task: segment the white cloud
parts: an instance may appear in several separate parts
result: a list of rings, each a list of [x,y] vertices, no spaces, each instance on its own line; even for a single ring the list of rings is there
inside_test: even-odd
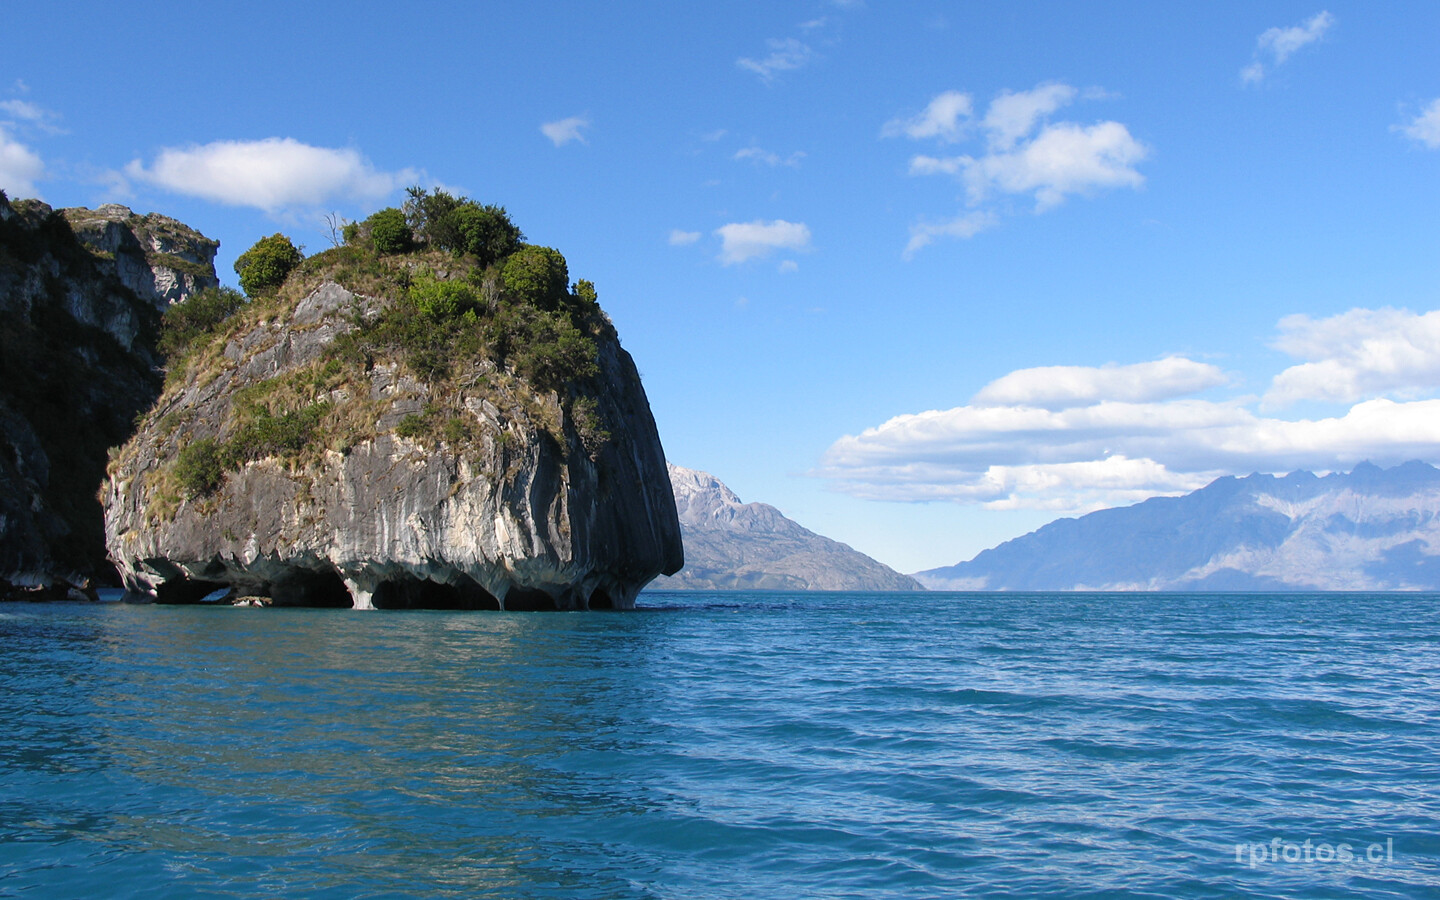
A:
[[[715,231],[722,241],[721,261],[727,265],[741,263],[752,259],[768,257],[778,250],[804,251],[810,249],[811,233],[806,224],[777,220],[768,222],[757,220],[749,223],[732,223],[723,226]]]
[[[686,231],[678,229],[673,229],[669,235],[669,244],[673,246],[681,246],[693,244],[701,238],[701,233],[697,231]]]
[[[392,173],[375,169],[357,150],[316,147],[288,138],[272,138],[255,141],[218,141],[203,145],[163,149],[148,168],[138,159],[125,166],[125,175],[163,189],[224,204],[254,207],[272,213],[291,207],[322,207],[336,201],[374,202],[419,179],[419,174],[411,168]]]
[[[1358,309],[1317,321],[1303,314],[1282,318],[1275,347],[1305,363],[1288,368],[1275,377],[1263,401],[1267,408],[1279,408],[1300,400],[1353,402],[1361,398],[1388,395],[1415,397],[1440,391],[1440,309],[1419,315],[1404,309],[1383,308],[1378,310]]]
[[[882,137],[894,137],[903,136],[915,139],[937,138],[944,141],[955,142],[963,138],[973,112],[973,100],[969,94],[956,91],[946,91],[934,97],[923,111],[911,117],[893,119],[882,127]]]
[[[971,212],[939,225],[914,225],[903,256],[908,259],[937,238],[947,236],[967,238],[997,222],[998,212],[989,206],[997,195],[1033,195],[1036,213],[1051,209],[1073,195],[1088,196],[1106,188],[1142,186],[1145,178],[1135,167],[1149,156],[1149,148],[1133,136],[1125,125],[1111,120],[1085,126],[1074,122],[1047,122],[1048,116],[1079,98],[1089,100],[1109,97],[1097,88],[1082,93],[1066,84],[1046,83],[1028,91],[1003,91],[992,100],[978,126],[985,142],[985,152],[941,157],[919,153],[909,160],[909,174],[918,176],[949,175],[964,183]],[[925,112],[913,118],[891,120],[881,132],[886,136],[903,135],[955,143],[967,136],[972,112],[970,96],[953,90],[937,95]]]
[[[825,454],[819,474],[834,480],[838,489],[864,498],[898,500],[952,499],[1000,508],[1024,507],[1080,511],[1092,504],[1113,505],[1148,495],[1189,491],[1224,473],[1283,472],[1299,468],[1334,470],[1368,459],[1395,461],[1436,456],[1440,449],[1440,399],[1402,403],[1381,399],[1360,402],[1341,417],[1296,421],[1260,417],[1238,405],[1189,400],[1138,404],[1110,402],[1056,411],[1025,407],[962,407],[897,417],[875,428],[838,440]],[[994,490],[993,472],[997,470],[1049,474],[1043,493]],[[1106,491],[1098,492],[1093,482],[1071,483],[1063,475],[1120,458],[1131,464],[1110,470],[1113,477]]]
[[[0,186],[11,199],[38,196],[36,182],[45,175],[45,167],[41,158],[34,150],[12,138],[4,127],[0,127]]]
[[[1300,25],[1287,28],[1273,27],[1262,33],[1258,40],[1258,48],[1271,52],[1277,65],[1282,64],[1295,52],[1305,46],[1321,39],[1334,21],[1334,17],[1327,11],[1322,11]]]
[[[1440,149],[1440,98],[1433,100],[1407,125],[1393,127],[1409,137],[1423,144],[1430,149]]]
[[[754,73],[767,83],[773,80],[777,73],[801,68],[816,58],[816,54],[809,46],[795,38],[767,40],[767,45],[771,52],[761,59],[742,57],[736,63],[738,67]]]
[[[1180,357],[1167,357],[1153,362],[1125,365],[1110,364],[1102,367],[1052,366],[1018,370],[989,383],[975,395],[974,402],[983,405],[1023,405],[1055,410],[1110,400],[1137,403],[1168,399],[1188,395],[1229,383],[1229,379],[1218,367]]]
[[[755,146],[738,150],[732,157],[733,160],[740,161],[748,160],[755,163],[775,167],[779,166],[798,167],[801,160],[807,155],[802,151],[796,151],[785,157]]]
[[[1041,85],[1030,91],[1012,92],[1004,91],[992,101],[983,120],[990,146],[996,150],[1008,151],[1022,138],[1030,134],[1038,121],[1073,101],[1077,94],[1076,89],[1068,85],[1054,83]]]
[[[1275,379],[1271,394],[1283,399],[1340,399],[1351,405],[1332,417],[1289,419],[1257,413],[1253,396],[1212,402],[1192,395],[1229,382],[1218,368],[1179,357],[1126,366],[1034,368],[1015,371],[984,386],[967,405],[900,416],[832,444],[816,473],[833,481],[836,489],[863,498],[893,500],[950,500],[996,508],[1038,508],[1072,513],[1195,489],[1223,474],[1347,469],[1366,458],[1384,464],[1440,455],[1440,309],[1420,316],[1403,310],[1354,310],[1322,321],[1296,315],[1280,321],[1276,347],[1313,362],[1288,369]],[[1386,391],[1409,399],[1375,396]]]
[[[1257,40],[1254,61],[1241,70],[1241,79],[1246,83],[1256,83],[1262,80],[1270,70],[1284,63],[1298,50],[1321,39],[1336,20],[1328,11],[1322,11],[1301,24],[1285,28],[1273,27],[1262,33]],[[1267,70],[1266,59],[1270,63]]]
[[[903,254],[904,259],[909,260],[920,250],[932,243],[937,237],[969,238],[997,224],[999,219],[992,213],[977,211],[972,211],[947,221],[938,223],[920,223],[911,227],[909,240]]]
[[[778,271],[783,274],[792,273],[798,270],[798,263],[794,260],[788,259],[782,261],[778,267]]]
[[[0,101],[0,124],[8,124],[24,131],[37,132],[48,135],[62,134],[66,132],[57,124],[61,118],[59,114],[25,100],[12,99]],[[22,82],[17,82],[17,86],[23,86]]]
[[[960,175],[966,170],[967,166],[974,162],[973,157],[965,156],[938,158],[925,155],[917,155],[911,158],[909,169],[909,175],[933,175],[937,174]]]
[[[1037,211],[1044,211],[1060,204],[1068,194],[1088,194],[1100,188],[1141,186],[1145,178],[1133,167],[1148,156],[1148,148],[1132,137],[1127,128],[1119,122],[1108,121],[1089,126],[1067,123],[1048,125],[1033,139],[1009,152],[995,153],[965,163],[963,177],[973,204],[982,202],[993,192],[1035,195]]]
[[[587,117],[573,116],[567,118],[542,124],[540,130],[544,136],[551,140],[556,147],[560,147],[572,141],[577,141],[583,144],[588,143],[581,132],[590,126],[591,122]]]
[[[19,120],[35,122],[42,121],[50,117],[45,110],[34,104],[23,100],[6,100],[0,102],[0,112]]]

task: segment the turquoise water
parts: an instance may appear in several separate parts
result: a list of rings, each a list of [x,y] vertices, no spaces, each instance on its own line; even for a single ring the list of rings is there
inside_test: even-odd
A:
[[[101,605],[0,605],[0,897],[563,897],[567,898],[1206,897],[1440,897],[1440,596],[696,594],[646,593],[637,612],[572,614],[382,612]]]

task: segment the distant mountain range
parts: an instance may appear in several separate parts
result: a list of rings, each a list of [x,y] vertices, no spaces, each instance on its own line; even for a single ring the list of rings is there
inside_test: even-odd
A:
[[[716,590],[743,589],[893,591],[924,590],[918,582],[845,545],[808,530],[782,515],[775,507],[760,503],[745,503],[712,474],[670,465],[669,471],[680,520],[685,556],[685,567],[672,577],[659,577],[649,585],[651,589],[693,589]]]
[[[1178,591],[1337,590],[1440,590],[1440,470],[1417,460],[1385,470],[1365,462],[1350,472],[1319,477],[1303,470],[1281,478],[1268,475],[1222,478],[1184,497],[1151,499],[1135,505],[1060,520],[979,554],[968,562],[915,574],[920,583],[937,590],[1170,590]]]

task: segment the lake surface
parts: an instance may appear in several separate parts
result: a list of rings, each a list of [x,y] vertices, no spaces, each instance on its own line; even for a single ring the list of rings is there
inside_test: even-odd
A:
[[[0,897],[553,897],[557,898],[1440,897],[1440,595],[1174,595],[780,594],[758,593],[643,593],[641,610],[621,613],[476,613],[0,603]]]

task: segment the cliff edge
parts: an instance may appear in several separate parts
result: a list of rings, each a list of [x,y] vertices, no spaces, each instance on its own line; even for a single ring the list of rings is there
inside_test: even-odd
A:
[[[95,494],[105,477],[107,449],[124,442],[134,431],[134,420],[159,394],[162,382],[156,345],[162,310],[206,287],[218,285],[212,263],[219,244],[167,216],[138,216],[123,206],[56,210],[37,200],[9,200],[0,191],[0,597],[61,597],[116,579],[105,555],[101,508]]]

